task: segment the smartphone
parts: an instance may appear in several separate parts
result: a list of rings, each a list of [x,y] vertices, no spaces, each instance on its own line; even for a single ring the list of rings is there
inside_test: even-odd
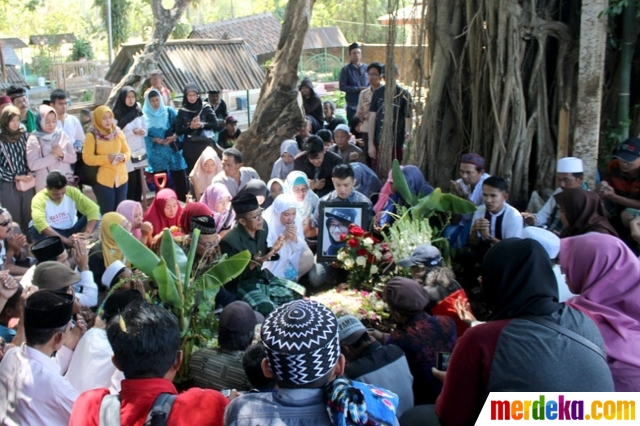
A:
[[[451,353],[445,352],[437,352],[436,364],[436,368],[441,371],[446,371],[448,367],[449,362],[451,355]]]
[[[223,396],[228,398],[230,394],[231,390],[232,389],[222,389],[220,392]]]

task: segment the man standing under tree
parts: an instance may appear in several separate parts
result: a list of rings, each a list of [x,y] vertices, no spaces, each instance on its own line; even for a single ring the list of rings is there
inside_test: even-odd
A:
[[[396,85],[392,105],[392,111],[387,112],[391,117],[393,130],[392,134],[393,140],[393,150],[392,157],[402,163],[404,146],[405,141],[410,143],[412,135],[412,101],[411,94],[397,83],[399,76],[397,65],[393,65],[393,70],[389,70],[387,65],[384,68],[383,78],[388,72],[396,72]],[[377,153],[379,148],[382,135],[385,112],[384,104],[385,100],[386,86],[382,86],[373,93],[370,106],[369,124],[368,131],[368,153],[372,161],[371,169],[377,170]]]
[[[360,44],[354,42],[349,47],[349,52],[350,62],[344,66],[341,70],[339,78],[339,89],[345,93],[347,120],[348,122],[356,114],[360,92],[368,87],[367,66],[361,62],[362,53]]]

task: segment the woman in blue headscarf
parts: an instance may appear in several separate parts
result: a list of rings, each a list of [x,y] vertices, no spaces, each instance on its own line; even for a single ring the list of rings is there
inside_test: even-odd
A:
[[[354,170],[355,185],[354,189],[371,199],[374,194],[378,194],[380,192],[382,185],[381,181],[373,170],[364,164],[357,162],[353,162],[348,165]]]
[[[166,172],[170,174],[174,189],[180,201],[185,201],[188,188],[186,170],[187,165],[177,144],[177,137],[175,130],[176,112],[171,108],[165,107],[159,92],[154,89],[146,93],[143,110],[149,131],[145,137],[149,166],[147,170],[151,173],[157,173]]]

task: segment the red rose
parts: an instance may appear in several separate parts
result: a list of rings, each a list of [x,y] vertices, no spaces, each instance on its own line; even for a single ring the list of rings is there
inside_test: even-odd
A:
[[[361,228],[356,225],[352,224],[349,228],[350,233],[355,237],[363,237],[365,233],[365,231]]]
[[[376,261],[376,259],[374,255],[373,254],[369,254],[367,257],[367,262],[370,264],[374,264]]]
[[[340,236],[340,241],[345,241],[347,238],[347,234],[343,233],[341,233]]]
[[[355,248],[358,247],[359,243],[357,239],[353,238],[350,238],[347,242],[347,243],[351,248]]]
[[[357,255],[359,256],[363,256],[367,254],[368,253],[366,249],[365,248],[361,248],[357,251]]]

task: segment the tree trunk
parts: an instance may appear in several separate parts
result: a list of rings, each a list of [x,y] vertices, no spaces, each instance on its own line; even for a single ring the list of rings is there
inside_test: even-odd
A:
[[[618,124],[620,128],[620,138],[622,142],[629,137],[630,117],[630,101],[631,79],[632,61],[636,37],[636,0],[630,0],[624,9],[623,14],[623,37],[621,49],[620,68],[620,79],[618,93]]]
[[[575,8],[579,0],[565,0],[559,8],[557,0],[541,0],[534,2],[519,0],[458,0],[446,1],[430,0],[428,9],[429,31],[429,46],[432,54],[429,91],[411,160],[425,171],[431,184],[448,189],[450,179],[456,178],[459,159],[464,152],[477,152],[485,157],[488,171],[509,181],[511,189],[510,201],[518,204],[526,198],[531,189],[552,186],[555,166],[558,111],[569,104],[571,99],[571,75],[574,71],[572,27],[563,21]]]
[[[154,30],[152,38],[146,45],[142,53],[135,58],[134,62],[120,82],[113,88],[106,105],[113,105],[122,87],[127,86],[132,86],[137,89],[150,75],[151,72],[158,67],[157,63],[160,56],[168,39],[180,18],[191,2],[191,0],[175,0],[174,8],[168,9],[163,8],[161,0],[152,0],[151,5],[154,18]]]
[[[273,164],[279,156],[279,147],[284,140],[292,138],[300,129],[304,123],[301,98],[297,87],[298,79],[297,71],[305,38],[309,28],[314,0],[288,1],[285,17],[277,51],[272,64],[268,66],[264,84],[261,89],[258,103],[249,129],[243,132],[236,143],[236,147],[242,151],[245,163],[253,165],[263,179],[269,178]]]
[[[585,170],[585,181],[594,188],[597,167],[598,149],[600,133],[600,125],[603,73],[606,42],[606,18],[598,17],[601,12],[606,9],[608,0],[583,1],[581,13],[581,22],[578,85],[577,100],[575,109],[577,114],[574,135],[575,144],[573,155],[582,159]]]
[[[394,147],[396,136],[396,126],[400,125],[399,121],[406,119],[403,117],[397,117],[393,107],[397,76],[395,70],[395,44],[397,33],[397,28],[396,19],[399,7],[399,0],[389,0],[388,9],[389,20],[386,50],[386,60],[384,74],[386,89],[385,87],[384,108],[384,117],[380,140],[377,155],[377,171],[379,176],[384,179],[388,174],[393,162],[394,156]]]

